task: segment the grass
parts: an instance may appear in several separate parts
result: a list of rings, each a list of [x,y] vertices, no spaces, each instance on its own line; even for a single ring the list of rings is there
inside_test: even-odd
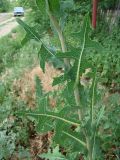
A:
[[[22,40],[24,36],[24,32],[21,28],[17,27],[19,28],[13,30],[11,34],[0,39],[0,72],[1,75],[4,74],[5,70],[9,70],[7,69],[13,70],[13,71],[15,74],[23,70],[28,67],[32,66],[36,60],[34,59],[37,59],[37,55],[36,53],[38,49],[38,44],[33,41],[32,40],[29,44],[27,43],[23,48],[21,45],[21,40]]]
[[[38,57],[37,53],[39,48],[39,44],[38,44],[32,40],[28,43],[26,43],[23,47],[21,44],[21,40],[23,39],[24,35],[24,30],[19,27],[15,28],[10,34],[0,39],[0,151],[0,159],[4,158],[9,159],[13,154],[13,158],[15,152],[20,150],[21,155],[24,156],[21,159],[25,156],[24,153],[28,154],[29,150],[28,152],[24,147],[28,145],[28,136],[29,138],[28,131],[28,126],[29,121],[24,119],[24,123],[18,116],[15,116],[15,112],[24,107],[26,108],[27,104],[17,97],[18,96],[14,87],[13,83],[16,82],[15,80],[22,78],[23,74],[27,71],[31,69],[38,64],[37,55]],[[25,129],[22,125],[26,125]],[[1,137],[1,134],[3,138],[4,136],[4,141]],[[23,148],[21,152],[21,149],[18,148]],[[16,87],[19,88],[19,86]],[[24,157],[27,158],[29,157]]]
[[[25,145],[29,149],[28,139],[30,134],[31,134],[29,130],[29,125],[30,121],[27,120],[29,119],[23,119],[17,116],[16,115],[16,111],[18,111],[24,108],[26,108],[30,105],[33,105],[34,95],[34,91],[32,89],[35,74],[41,74],[42,78],[42,80],[45,84],[44,88],[50,90],[51,90],[51,86],[48,84],[52,82],[49,76],[53,76],[58,73],[52,68],[48,67],[48,69],[45,75],[43,73],[39,68],[38,65],[39,64],[38,59],[38,52],[40,47],[38,43],[33,40],[32,40],[28,43],[27,43],[23,46],[21,45],[21,41],[25,35],[23,29],[19,27],[18,27],[14,29],[13,29],[11,33],[8,35],[0,39],[0,134],[3,134],[5,140],[3,142],[1,138],[0,139],[0,143],[1,141],[0,147],[4,148],[8,153],[5,155],[0,153],[0,156],[7,156],[6,160],[7,159],[17,151],[18,152],[19,148],[22,148],[22,152],[21,154],[25,152],[28,153],[30,152],[25,150]],[[6,144],[8,139],[13,142],[12,145],[13,147],[10,146],[10,143]],[[9,127],[10,125],[12,128],[11,130]],[[8,135],[5,135],[7,131]],[[9,149],[10,152],[7,151]]]
[[[20,79],[22,75],[23,75],[25,71],[33,67],[37,64],[38,64],[37,57],[38,44],[33,41],[32,41],[24,46],[22,48],[21,44],[21,40],[24,36],[24,31],[19,27],[15,28],[10,34],[0,39],[0,107],[3,107],[4,105],[4,110],[8,110],[11,112],[13,107],[17,108],[19,102],[12,104],[15,100],[16,99],[16,95],[14,95],[14,92],[13,83],[16,79]],[[7,114],[5,114],[5,117],[7,117]],[[0,113],[1,115],[1,111]]]

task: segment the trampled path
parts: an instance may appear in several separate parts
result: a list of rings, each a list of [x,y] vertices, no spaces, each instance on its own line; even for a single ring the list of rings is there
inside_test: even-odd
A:
[[[11,17],[7,15],[10,15],[6,13],[4,14],[0,14],[0,38],[8,34],[13,30],[11,29],[14,29],[18,24],[16,21],[14,17]],[[10,18],[7,19],[6,17],[8,16]]]

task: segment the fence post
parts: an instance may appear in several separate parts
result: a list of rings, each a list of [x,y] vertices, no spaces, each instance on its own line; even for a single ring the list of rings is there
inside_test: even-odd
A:
[[[97,16],[97,10],[98,4],[98,0],[93,0],[93,4],[92,15],[92,25],[94,29],[96,28]]]

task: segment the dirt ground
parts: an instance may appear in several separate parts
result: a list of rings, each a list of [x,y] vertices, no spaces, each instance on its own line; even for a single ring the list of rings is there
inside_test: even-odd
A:
[[[9,20],[7,19],[11,19],[9,18],[13,15],[10,13],[0,13],[0,24],[4,21]]]
[[[10,33],[12,29],[14,29],[18,24],[15,19],[11,14],[3,13],[5,14],[0,14],[0,38]]]

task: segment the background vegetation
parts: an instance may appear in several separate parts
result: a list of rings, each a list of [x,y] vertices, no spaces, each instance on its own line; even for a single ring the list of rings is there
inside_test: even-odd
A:
[[[0,0],[0,12],[5,12],[9,10],[10,8],[10,1],[8,0]]]
[[[75,106],[75,101],[74,101],[70,86],[68,85],[69,92],[65,90],[56,91],[46,94],[42,89],[38,77],[36,80],[37,85],[35,94],[29,90],[32,86],[27,86],[29,81],[25,76],[26,72],[30,72],[35,67],[39,65],[38,52],[40,57],[41,42],[36,42],[34,37],[32,37],[27,31],[27,37],[25,31],[20,26],[12,31],[12,33],[0,39],[0,159],[6,159],[6,160],[15,158],[18,159],[39,159],[43,158],[56,159],[57,156],[61,158],[71,160],[83,159],[87,158],[88,151],[79,145],[79,143],[70,137],[65,136],[60,132],[64,129],[75,137],[80,138],[82,137],[82,141],[86,141],[81,131],[85,127],[90,128],[88,110],[91,99],[89,79],[94,79],[94,73],[88,73],[85,78],[83,84],[85,85],[84,92],[82,89],[83,98],[88,97],[83,100],[84,105],[88,105],[84,112],[86,114],[81,129],[75,125],[69,125],[53,118],[43,118],[39,119],[33,113],[44,114],[44,110],[40,110],[39,106],[46,107],[46,105],[41,100],[41,96],[45,102],[46,100],[46,96],[56,98],[55,105],[52,109],[50,104],[47,109],[46,114],[51,114],[54,116],[62,116],[62,118],[67,118],[67,114],[72,120],[76,120],[76,114],[72,114],[68,108],[62,114],[62,109],[70,106],[72,111],[74,111],[71,104]],[[99,9],[97,26],[96,30],[90,30],[89,35],[91,39],[100,43],[103,47],[105,52],[101,53],[102,48],[98,53],[93,49],[87,49],[85,59],[83,59],[83,67],[90,67],[95,68],[99,58],[100,59],[96,75],[98,82],[97,95],[95,96],[95,100],[96,105],[94,109],[95,118],[101,116],[101,121],[99,122],[99,126],[97,130],[95,150],[97,156],[96,160],[111,159],[119,160],[120,156],[120,148],[119,144],[120,136],[120,122],[119,118],[120,114],[120,101],[119,97],[120,89],[120,53],[120,47],[119,43],[120,39],[120,33],[119,24],[120,22],[119,15],[115,13],[118,12],[119,1],[111,0],[112,1],[105,0],[100,2]],[[56,9],[52,8],[55,16],[60,20],[59,23],[64,34],[68,50],[74,50],[74,54],[76,53],[76,49],[79,47],[80,39],[79,35],[74,33],[79,32],[82,26],[85,14],[89,11],[91,12],[91,3],[88,1],[80,1],[76,0],[73,2],[72,0],[63,5],[64,14],[57,14]],[[33,32],[37,33],[49,50],[54,53],[57,51],[61,52],[61,45],[56,31],[49,19],[49,17],[46,12],[38,8],[35,1],[28,2],[21,0],[19,4],[27,4],[27,7],[33,10],[26,16],[25,21]],[[48,57],[47,61],[60,63],[61,59],[60,60]],[[35,146],[36,141],[43,143],[42,147],[42,151],[38,149],[41,146]],[[21,98],[21,92],[27,94],[28,100]],[[88,134],[92,136],[91,134],[94,133],[94,127],[88,130]],[[32,113],[33,116],[26,116],[26,113]],[[29,109],[32,105],[32,108],[36,107],[35,111]],[[55,135],[52,141],[53,133],[54,129],[56,134]],[[104,111],[99,109],[104,107]],[[3,11],[9,10],[7,9],[0,10]],[[55,83],[59,82],[57,78]],[[63,60],[61,66],[63,68]],[[24,82],[26,84],[21,87]],[[67,86],[63,83],[63,87]],[[36,101],[34,98],[36,93]],[[33,139],[35,143],[31,143]],[[24,24],[21,25],[25,28]],[[44,62],[44,56],[42,60]],[[32,102],[31,105],[28,102]]]

